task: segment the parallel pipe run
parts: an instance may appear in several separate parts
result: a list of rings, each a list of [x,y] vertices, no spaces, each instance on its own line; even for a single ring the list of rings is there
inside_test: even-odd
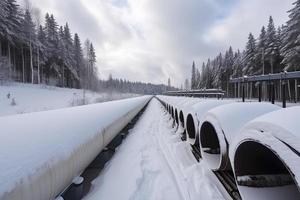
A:
[[[45,199],[54,199],[68,187],[72,182],[74,178],[79,176],[83,171],[93,160],[109,143],[135,116],[147,103],[152,97],[148,96],[123,100],[64,109],[10,116],[0,118],[0,126],[4,131],[0,131],[0,150],[1,154],[0,165],[0,200],[17,200],[22,199],[27,200],[37,199],[41,200]]]
[[[198,129],[199,123],[206,112],[213,108],[226,104],[231,103],[233,103],[233,101],[223,100],[206,100],[193,105],[190,109],[187,115],[186,120],[186,128],[187,132],[188,142],[193,145],[197,144],[198,146],[199,142],[199,127]]]
[[[241,130],[241,134],[235,139],[230,150],[230,158],[232,161],[237,183],[242,196],[244,200],[256,199],[260,200],[267,199],[277,200],[282,199],[293,200],[300,199],[300,172],[299,168],[300,164],[300,126],[299,122],[300,112],[300,107],[292,107],[294,108],[282,109],[262,116],[250,122]]]
[[[278,110],[281,108],[278,106],[266,103],[230,103],[232,104],[223,105],[210,110],[206,113],[200,121],[199,129],[200,135],[199,139],[200,141],[201,152],[204,160],[212,170],[231,170],[231,166],[230,161],[228,157],[228,150],[230,147],[232,141],[239,132],[239,131],[246,123],[255,118],[264,114],[274,111]]]

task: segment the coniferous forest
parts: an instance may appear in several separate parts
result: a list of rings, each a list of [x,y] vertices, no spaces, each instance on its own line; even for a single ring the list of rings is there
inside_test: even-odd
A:
[[[31,9],[27,6],[23,9],[17,4],[15,0],[0,0],[0,81],[12,80],[27,83],[41,83],[63,87],[82,88],[95,89],[97,83],[96,54],[92,43],[87,39],[83,45],[78,34],[72,35],[68,23],[62,26],[59,26],[54,16],[48,13],[45,15],[44,24],[39,23],[42,21],[39,15],[33,15]]]
[[[71,31],[68,22],[61,26],[58,24],[53,14],[47,13],[43,20],[38,12],[34,12],[28,4],[23,8],[14,0],[0,0],[0,82],[13,81],[27,83],[52,85],[60,87],[79,88],[83,88],[96,91],[101,91],[114,90],[120,92],[128,92],[144,94],[152,94],[161,93],[169,89],[164,85],[160,85],[132,82],[125,80],[117,79],[99,80],[96,64],[96,53],[92,42],[87,38],[83,43],[77,32],[73,35]],[[43,25],[40,21],[44,21]]]

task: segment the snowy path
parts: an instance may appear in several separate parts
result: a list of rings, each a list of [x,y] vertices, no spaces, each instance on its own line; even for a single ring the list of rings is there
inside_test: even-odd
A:
[[[188,200],[201,199],[224,199],[218,189],[210,178],[211,174],[202,164],[197,163],[186,143],[182,142],[172,127],[172,123],[160,104],[156,99],[153,98],[145,112],[132,130],[130,134],[120,147],[115,155],[102,172],[100,176],[94,181],[91,191],[85,199],[88,200],[100,200],[104,199],[117,200],[180,200],[186,199]]]

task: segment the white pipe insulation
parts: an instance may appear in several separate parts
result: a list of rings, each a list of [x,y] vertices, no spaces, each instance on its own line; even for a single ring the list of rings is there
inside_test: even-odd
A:
[[[73,179],[81,174],[84,170],[105,147],[138,113],[147,103],[152,98],[149,96],[135,98],[77,107],[41,112],[22,114],[5,117],[0,117],[0,125],[1,129],[0,136],[0,200],[45,200],[54,199],[67,187],[71,184]]]
[[[213,108],[223,105],[231,103],[235,102],[234,101],[226,100],[205,100],[193,105],[190,109],[186,117],[186,125],[185,125],[187,132],[187,140],[190,144],[194,145],[196,143],[199,136],[199,123],[206,112]]]
[[[249,200],[253,199],[260,200],[268,199],[277,200],[283,199],[288,200],[293,200],[300,199],[300,145],[300,107],[290,107],[292,108],[283,109],[273,112],[267,114],[257,118],[250,122],[241,130],[239,135],[234,140],[230,149],[230,156],[235,174],[237,184],[243,200]]]
[[[280,109],[280,107],[269,103],[258,103],[254,102],[248,103],[238,102],[219,106],[210,110],[204,115],[200,121],[199,126],[199,136],[201,151],[203,159],[208,165],[212,170],[224,170],[231,169],[230,162],[228,158],[228,150],[231,145],[232,141],[239,132],[239,131],[246,123],[255,118],[262,115],[270,112],[275,111]]]

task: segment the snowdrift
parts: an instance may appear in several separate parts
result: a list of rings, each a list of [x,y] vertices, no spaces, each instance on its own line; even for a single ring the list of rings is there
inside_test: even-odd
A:
[[[136,98],[64,109],[10,116],[6,117],[0,117],[1,136],[0,145],[0,199],[3,200],[43,200],[54,199],[69,186],[74,178],[78,177],[89,164],[114,137],[126,126],[147,103],[151,97],[146,96]]]
[[[234,139],[230,152],[230,156],[235,174],[238,187],[243,199],[247,200],[254,199],[260,200],[267,199],[277,200],[281,199],[292,200],[300,199],[299,187],[300,179],[300,125],[299,121],[300,117],[300,107],[294,107],[283,109],[273,112],[267,114],[257,118],[250,122],[241,130],[239,135]]]
[[[220,106],[210,110],[205,114],[201,120],[199,125],[200,141],[201,152],[204,160],[212,170],[222,170],[231,169],[230,163],[228,157],[228,150],[230,146],[232,141],[239,132],[239,131],[246,123],[255,118],[264,114],[280,109],[280,107],[269,103],[241,103],[234,103]]]

